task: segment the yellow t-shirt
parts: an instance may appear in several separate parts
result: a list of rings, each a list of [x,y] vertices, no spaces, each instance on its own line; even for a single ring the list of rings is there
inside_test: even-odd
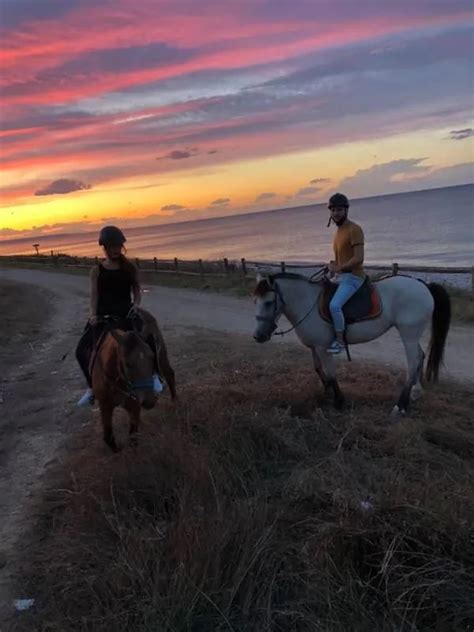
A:
[[[337,265],[343,266],[354,256],[354,246],[360,245],[364,245],[364,235],[360,226],[350,220],[346,220],[342,225],[337,228],[333,243],[335,258]],[[351,270],[351,273],[358,276],[364,277],[365,273],[362,264]]]

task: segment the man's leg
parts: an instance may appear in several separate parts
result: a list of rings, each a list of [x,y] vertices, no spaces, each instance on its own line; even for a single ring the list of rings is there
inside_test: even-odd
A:
[[[347,302],[363,284],[364,279],[355,276],[350,274],[342,276],[339,286],[330,303],[329,307],[335,330],[337,343],[343,347],[345,344],[344,338],[345,322],[343,311],[343,307]],[[337,345],[332,344],[330,349],[334,347],[333,352],[337,353],[341,349],[336,349]]]

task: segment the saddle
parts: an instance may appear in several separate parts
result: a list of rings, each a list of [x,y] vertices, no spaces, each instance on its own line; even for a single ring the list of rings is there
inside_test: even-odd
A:
[[[382,313],[382,303],[379,293],[375,284],[369,281],[367,276],[362,285],[343,307],[343,313],[345,318],[346,324],[351,324],[362,321],[376,318]],[[319,312],[321,317],[328,322],[332,323],[332,319],[329,308],[329,304],[339,285],[326,280],[323,285],[319,301]]]

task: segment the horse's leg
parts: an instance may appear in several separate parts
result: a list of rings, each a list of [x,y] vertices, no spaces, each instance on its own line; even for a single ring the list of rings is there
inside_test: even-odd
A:
[[[113,427],[112,423],[114,406],[113,404],[100,400],[99,405],[103,430],[103,437],[105,442],[114,452],[118,452],[118,448],[116,444],[113,432]]]
[[[137,435],[140,422],[140,406],[134,406],[128,409],[129,419],[129,434],[131,443],[135,446],[137,445]]]
[[[421,397],[423,393],[424,373],[424,366],[425,354],[420,344],[418,344],[418,357],[417,376],[417,380],[412,390],[411,395],[411,400],[415,401]]]
[[[327,391],[329,387],[328,380],[322,368],[322,363],[320,357],[316,348],[312,347],[311,349],[313,361],[313,364],[315,371],[318,375],[321,381],[325,391]]]
[[[333,393],[333,398],[334,405],[337,410],[342,410],[345,403],[345,398],[339,386],[336,376],[336,365],[334,357],[326,352],[326,349],[322,347],[318,347],[316,350],[321,362],[322,367],[322,371],[326,379],[326,390],[332,389]]]
[[[407,362],[407,371],[406,380],[401,392],[397,403],[392,411],[392,415],[405,414],[408,409],[412,389],[419,379],[420,369],[423,363],[423,357],[421,348],[419,344],[420,335],[417,328],[404,328],[399,330],[400,335],[404,346]]]
[[[166,348],[164,345],[161,345],[159,352],[159,357],[158,359],[159,367],[162,372],[170,391],[171,396],[172,400],[176,400],[176,395],[175,374],[173,369],[169,361]]]

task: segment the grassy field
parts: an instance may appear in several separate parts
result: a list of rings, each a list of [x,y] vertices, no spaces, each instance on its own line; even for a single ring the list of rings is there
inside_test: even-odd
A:
[[[202,333],[167,337],[181,398],[175,407],[165,395],[154,411],[147,413],[136,452],[127,446],[119,455],[111,455],[102,444],[97,418],[68,440],[66,455],[49,470],[18,578],[18,592],[36,598],[36,610],[19,616],[16,629],[49,631],[221,632],[460,631],[469,632],[474,624],[474,544],[472,539],[474,466],[474,393],[453,385],[438,386],[415,404],[411,416],[394,425],[387,418],[401,374],[354,363],[342,365],[341,382],[350,402],[344,414],[334,412],[312,373],[309,354],[294,345],[256,345],[246,338]],[[122,417],[116,423],[123,443],[127,428]]]

